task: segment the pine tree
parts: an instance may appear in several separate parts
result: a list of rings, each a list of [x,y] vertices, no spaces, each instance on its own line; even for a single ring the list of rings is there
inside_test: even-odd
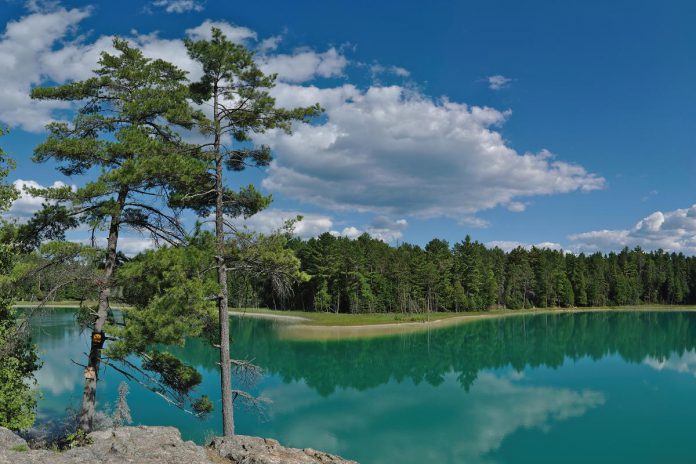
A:
[[[148,233],[157,241],[175,242],[183,235],[175,213],[168,214],[166,197],[173,184],[180,186],[200,177],[201,165],[190,156],[189,147],[182,143],[173,125],[190,128],[196,116],[187,102],[188,90],[185,72],[164,61],[145,58],[139,49],[131,47],[125,40],[115,39],[114,44],[117,54],[102,53],[95,77],[66,85],[33,89],[32,98],[46,100],[61,100],[83,104],[70,123],[58,122],[47,125],[49,136],[35,151],[35,161],[42,162],[52,159],[60,164],[59,170],[67,176],[85,175],[97,168],[100,172],[97,177],[74,191],[68,187],[35,192],[54,200],[72,205],[71,214],[94,230],[107,227],[108,236],[97,306],[91,315],[90,323],[94,337],[102,336],[110,310],[109,304],[117,262],[119,233],[126,228]],[[85,432],[92,431],[100,363],[101,343],[94,343],[91,347],[85,372],[85,383],[79,427]]]
[[[320,113],[320,106],[288,110],[276,107],[275,100],[267,93],[275,84],[276,75],[264,75],[255,62],[252,53],[242,45],[233,43],[218,28],[212,28],[212,40],[185,41],[189,56],[203,67],[202,79],[190,87],[193,97],[197,103],[212,102],[212,118],[200,125],[201,132],[212,140],[201,147],[201,159],[208,164],[208,175],[202,183],[202,188],[180,199],[182,203],[195,207],[200,213],[213,211],[215,219],[216,249],[216,262],[219,288],[218,303],[220,334],[220,357],[223,427],[223,435],[229,436],[234,434],[228,304],[228,291],[225,240],[226,216],[250,215],[267,206],[270,200],[259,194],[252,186],[236,191],[226,188],[223,176],[225,168],[235,171],[242,171],[248,166],[267,166],[271,159],[271,153],[268,147],[250,145],[254,133],[261,133],[270,129],[279,129],[290,132],[293,121],[304,121]],[[226,146],[225,137],[230,137],[240,146],[232,147]]]

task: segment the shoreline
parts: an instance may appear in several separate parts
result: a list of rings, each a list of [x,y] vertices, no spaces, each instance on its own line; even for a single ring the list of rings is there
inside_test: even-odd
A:
[[[394,322],[382,322],[348,325],[330,325],[318,323],[310,317],[279,314],[283,311],[230,311],[230,315],[237,317],[248,317],[252,318],[278,321],[284,323],[279,328],[279,336],[284,339],[300,341],[322,341],[367,338],[400,334],[420,332],[490,319],[521,316],[531,316],[549,314],[559,314],[615,312],[696,312],[696,306],[664,306],[604,307],[537,309],[517,310],[499,310],[488,312],[462,314],[456,313],[433,313],[442,317],[431,320]],[[316,313],[306,313],[310,315]]]

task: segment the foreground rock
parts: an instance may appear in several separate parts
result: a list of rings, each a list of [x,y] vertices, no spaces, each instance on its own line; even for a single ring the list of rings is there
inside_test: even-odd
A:
[[[92,463],[117,464],[126,463],[149,464],[217,464],[224,463],[247,464],[320,464],[328,463],[356,464],[336,456],[310,449],[295,449],[283,447],[275,440],[243,436],[237,436],[230,438],[216,438],[209,448],[199,447],[191,441],[183,442],[178,429],[171,427],[125,427],[90,433],[89,438],[93,441],[90,445],[61,452],[45,450],[29,450],[24,440],[8,430],[0,427],[0,464],[83,464]]]
[[[358,464],[353,461],[347,461],[337,456],[307,448],[303,449],[287,448],[283,447],[276,440],[247,436],[237,436],[230,438],[215,438],[210,446],[220,456],[234,463],[243,464],[282,464],[286,463],[299,464],[349,463]]]

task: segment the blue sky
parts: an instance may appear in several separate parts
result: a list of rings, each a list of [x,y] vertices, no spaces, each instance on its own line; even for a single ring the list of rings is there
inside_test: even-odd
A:
[[[32,165],[31,150],[42,138],[41,125],[53,115],[51,108],[39,107],[20,96],[29,86],[84,78],[112,34],[128,37],[149,53],[188,67],[179,40],[187,34],[203,36],[212,21],[226,25],[231,36],[257,50],[259,62],[268,70],[279,72],[278,102],[288,105],[320,101],[327,109],[327,122],[319,127],[300,127],[292,138],[270,133],[258,138],[275,148],[276,164],[269,170],[228,177],[232,183],[253,181],[275,196],[272,209],[249,224],[264,231],[291,213],[305,213],[301,236],[329,230],[350,235],[365,231],[391,242],[398,240],[423,244],[435,236],[456,242],[468,234],[481,241],[510,246],[512,242],[558,246],[572,250],[619,249],[625,245],[696,253],[696,210],[692,180],[696,171],[696,3],[687,1],[596,1],[574,2],[540,1],[397,1],[274,1],[254,2],[159,0],[148,2],[28,2],[0,0],[0,61],[0,122],[13,130],[1,143],[19,162],[12,178],[49,185],[57,181],[80,184],[80,179],[65,179],[49,165]],[[37,202],[25,198],[13,209],[17,218],[27,214]]]

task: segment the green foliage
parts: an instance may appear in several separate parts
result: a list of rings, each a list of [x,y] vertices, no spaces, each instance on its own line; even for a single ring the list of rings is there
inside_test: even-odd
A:
[[[3,182],[0,182],[0,211],[6,211],[10,206],[13,200],[17,199],[18,193],[12,185],[5,182],[4,181],[9,173],[15,166],[14,161],[8,157],[0,145],[0,180]],[[7,129],[0,127],[0,136],[7,134]]]
[[[128,227],[145,232],[165,241],[172,240],[181,231],[168,212],[165,192],[197,182],[202,174],[202,165],[190,153],[196,148],[183,143],[177,132],[178,128],[191,128],[200,115],[189,107],[186,73],[168,62],[146,58],[141,51],[116,38],[114,44],[117,54],[102,53],[96,77],[56,87],[33,88],[32,99],[74,101],[82,105],[71,123],[59,122],[47,125],[49,137],[35,149],[34,161],[43,162],[51,159],[59,163],[59,171],[70,176],[83,175],[94,168],[101,169],[99,175],[74,191],[69,187],[45,189],[34,189],[34,193],[70,206],[69,215],[96,228],[102,228],[110,222],[118,227]],[[66,214],[64,210],[54,209],[52,217]]]
[[[193,367],[184,363],[175,356],[168,352],[154,351],[145,354],[142,368],[157,373],[161,379],[161,383],[179,393],[183,394],[187,394],[195,387],[201,383],[202,377],[200,373]]]
[[[121,267],[117,275],[117,281],[123,287],[123,300],[131,306],[122,310],[124,324],[113,324],[108,327],[108,332],[117,339],[108,348],[107,355],[118,358],[125,358],[128,354],[144,352],[150,344],[182,345],[187,337],[202,336],[205,329],[214,325],[215,302],[208,297],[217,293],[218,288],[213,274],[209,272],[212,255],[212,237],[207,233],[193,239],[189,247],[165,247],[143,253]]]
[[[92,440],[85,431],[80,429],[72,433],[68,434],[65,438],[59,445],[59,449],[64,450],[71,449],[88,445],[92,444]]]
[[[17,321],[14,312],[5,308],[0,308],[0,354],[2,358],[2,364],[0,368],[0,426],[15,430],[27,429],[33,424],[35,417],[35,410],[37,395],[33,388],[34,383],[33,374],[39,366],[35,348],[23,334],[17,331]]]
[[[203,395],[192,403],[192,408],[196,413],[204,415],[204,414],[208,414],[213,411],[214,407],[212,402],[207,395]]]
[[[16,311],[11,306],[15,287],[17,283],[15,268],[18,255],[15,244],[6,238],[12,235],[5,233],[6,224],[0,224],[2,228],[0,247],[0,361],[0,426],[15,430],[27,429],[32,425],[35,417],[36,393],[33,389],[34,380],[33,373],[39,366],[36,352],[25,332],[25,321],[20,320]],[[0,213],[6,210],[18,193],[4,181],[12,165],[0,147]],[[0,136],[5,133],[0,127]]]

